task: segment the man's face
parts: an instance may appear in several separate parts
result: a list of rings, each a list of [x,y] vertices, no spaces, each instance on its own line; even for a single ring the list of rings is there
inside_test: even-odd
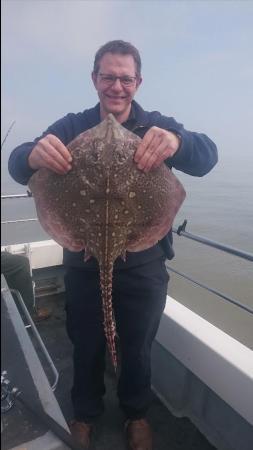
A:
[[[100,100],[101,119],[105,118],[107,114],[112,113],[120,123],[124,122],[128,117],[131,107],[131,102],[142,80],[136,76],[136,67],[132,55],[126,55],[107,53],[102,58],[99,65],[99,70],[97,74],[92,73],[92,78]],[[117,78],[114,82],[110,81],[110,76],[123,77],[122,82]]]

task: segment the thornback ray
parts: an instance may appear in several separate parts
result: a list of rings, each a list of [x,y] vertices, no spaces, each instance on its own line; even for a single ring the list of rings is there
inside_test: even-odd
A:
[[[72,168],[66,175],[59,175],[44,167],[34,173],[28,184],[34,197],[38,218],[45,231],[59,244],[70,251],[77,251],[85,250],[85,261],[91,256],[96,258],[99,264],[101,293],[104,318],[104,328],[108,347],[115,370],[117,366],[115,342],[116,332],[112,301],[113,266],[117,257],[127,258],[127,252],[137,252],[145,250],[153,246],[165,236],[172,226],[175,217],[186,195],[182,184],[165,164],[146,173],[138,169],[133,157],[141,139],[136,135],[119,124],[111,113],[100,124],[80,134],[67,146],[72,156]]]

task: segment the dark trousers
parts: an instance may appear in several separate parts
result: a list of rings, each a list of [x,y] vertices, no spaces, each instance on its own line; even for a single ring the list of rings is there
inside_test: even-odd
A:
[[[1,272],[5,277],[8,285],[10,289],[14,289],[19,291],[30,314],[34,311],[34,300],[33,283],[30,271],[30,265],[29,260],[26,256],[20,255],[12,254],[8,252],[1,252]]]
[[[116,321],[117,333],[119,337],[121,357],[121,366],[117,392],[120,405],[128,418],[135,419],[143,417],[149,407],[151,388],[151,368],[150,360],[151,346],[157,331],[162,313],[165,306],[169,276],[166,269],[164,259],[159,259],[141,266],[123,270],[114,271],[113,282],[113,304]],[[104,380],[105,358],[105,349],[106,345],[103,326],[103,316],[98,272],[74,268],[68,268],[65,278],[65,282],[67,298],[66,308],[67,320],[67,332],[74,346],[74,381],[72,391],[72,400],[76,419],[88,422],[92,420],[103,412],[103,396],[105,392]]]

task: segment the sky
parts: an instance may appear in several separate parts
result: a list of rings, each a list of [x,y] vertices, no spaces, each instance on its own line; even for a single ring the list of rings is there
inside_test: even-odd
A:
[[[206,133],[216,144],[219,151],[219,163],[207,178],[210,184],[217,173],[223,181],[230,167],[237,184],[248,180],[252,185],[253,149],[252,127],[253,121],[253,1],[207,0],[198,1],[140,0],[125,1],[67,0],[2,0],[2,141],[12,121],[16,121],[2,149],[4,184],[8,177],[5,163],[11,150],[20,143],[31,140],[40,135],[49,125],[69,112],[79,112],[96,104],[98,100],[91,79],[94,55],[98,48],[109,40],[118,39],[129,41],[139,49],[142,59],[142,70],[143,82],[135,99],[147,110],[157,110],[168,116],[172,116],[189,130]]]

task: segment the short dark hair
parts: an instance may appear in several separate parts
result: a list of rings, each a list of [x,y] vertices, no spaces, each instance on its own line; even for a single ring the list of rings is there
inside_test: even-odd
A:
[[[132,55],[136,66],[136,74],[139,78],[141,75],[141,58],[139,52],[131,43],[120,40],[114,40],[108,42],[99,48],[95,55],[93,71],[96,75],[99,70],[99,64],[101,60],[105,53],[109,53],[125,55]]]

